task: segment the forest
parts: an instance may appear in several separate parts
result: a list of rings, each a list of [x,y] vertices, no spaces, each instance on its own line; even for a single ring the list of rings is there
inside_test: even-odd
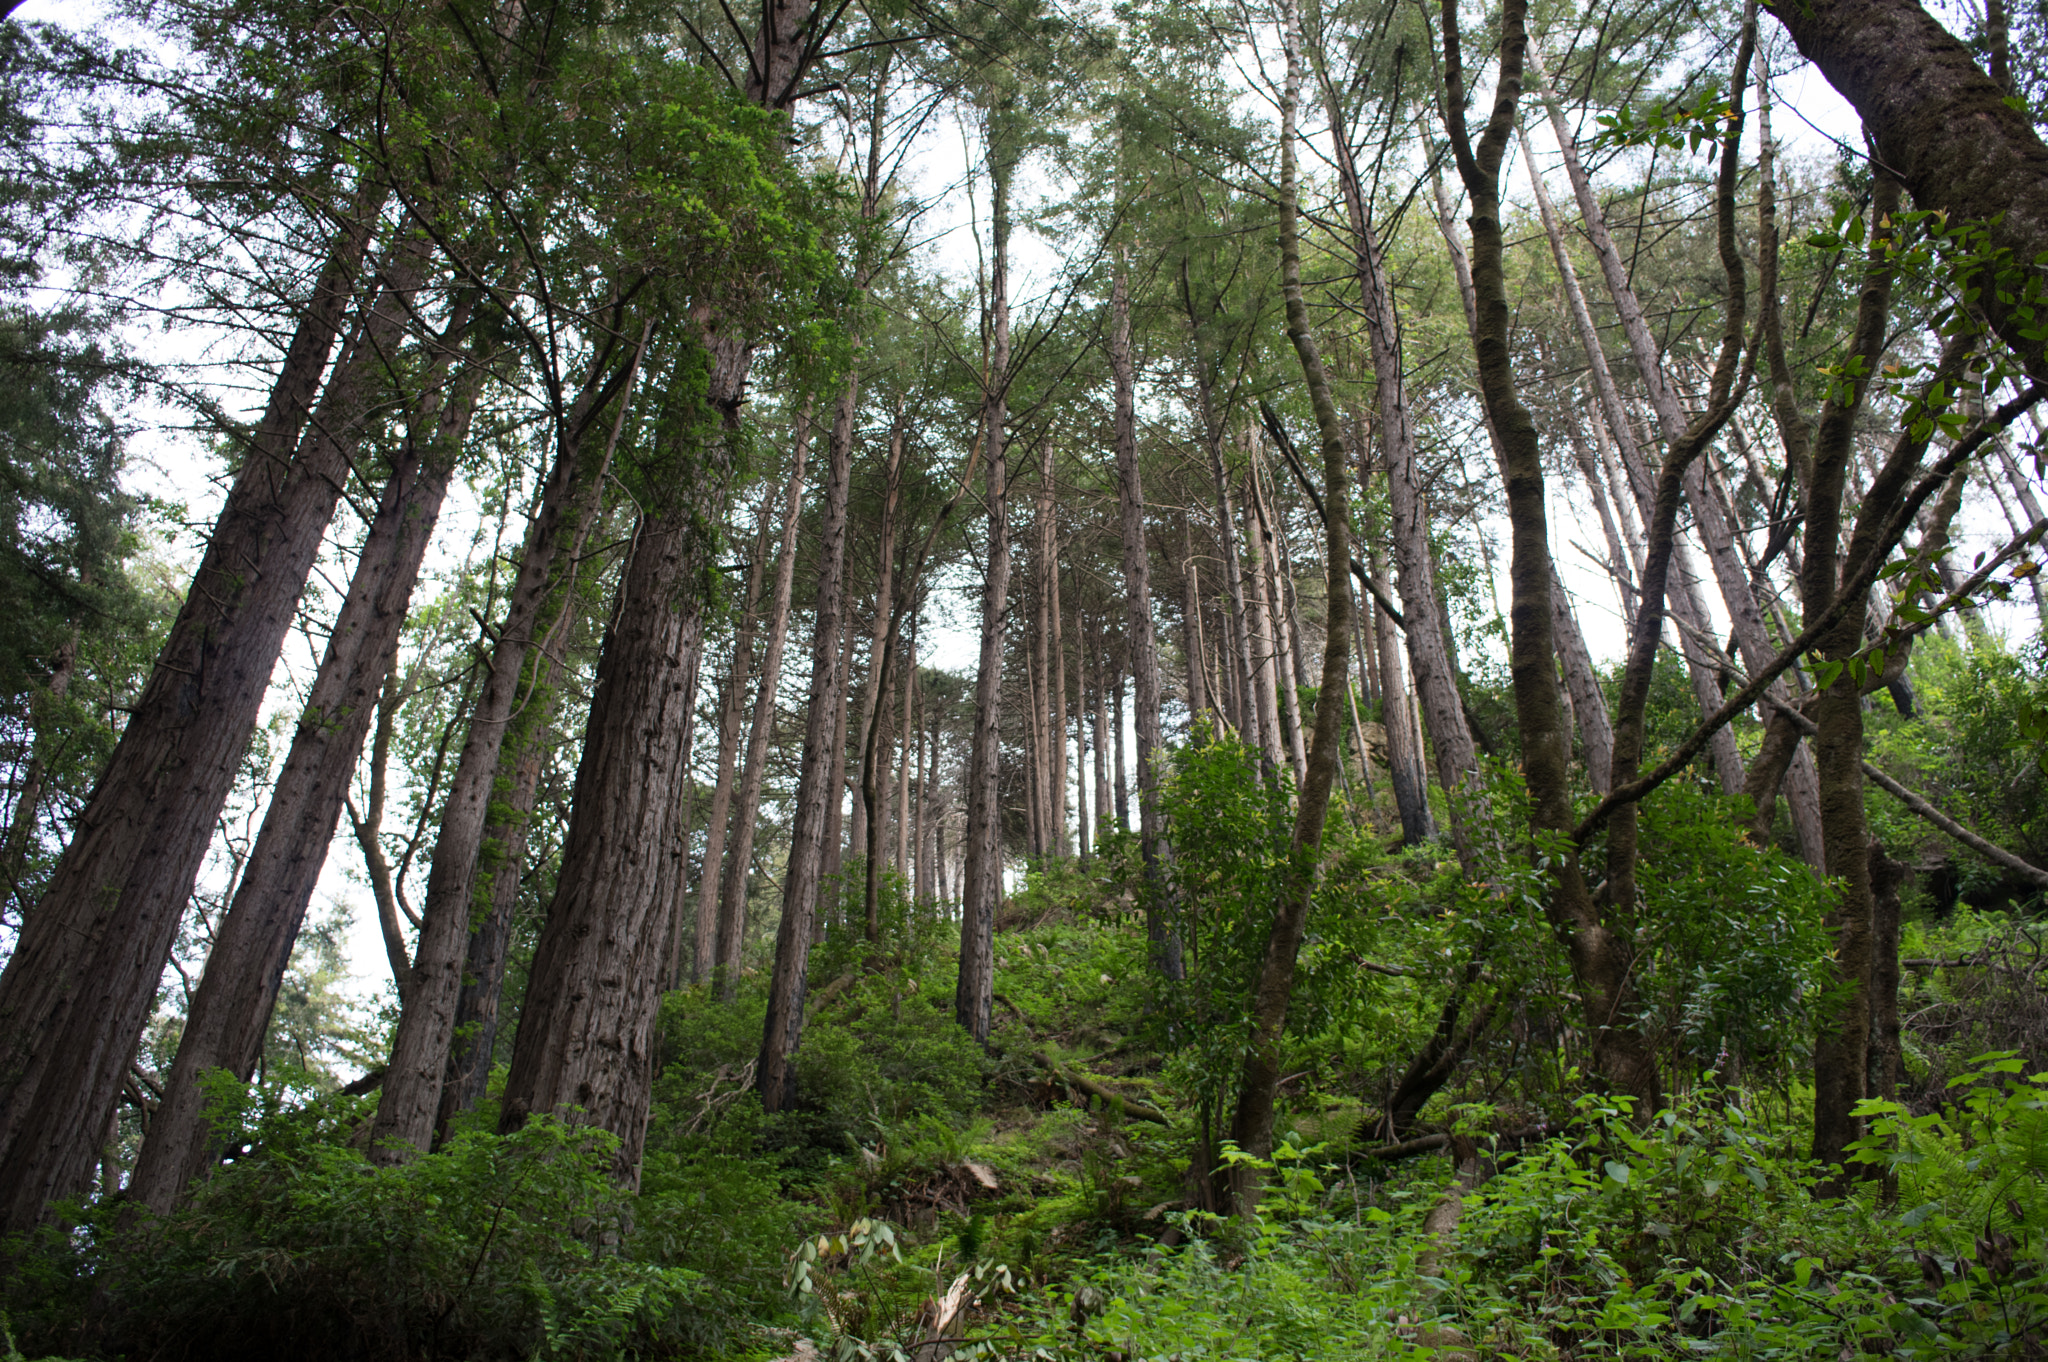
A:
[[[751,1359],[755,1361],[2048,1357],[2048,4],[1894,0],[469,0],[0,0],[0,1146],[0,1355],[14,1359]]]

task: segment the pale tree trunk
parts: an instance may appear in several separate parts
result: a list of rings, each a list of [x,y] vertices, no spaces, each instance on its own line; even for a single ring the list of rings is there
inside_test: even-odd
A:
[[[762,1047],[756,1066],[756,1086],[766,1111],[781,1111],[796,1100],[793,1059],[801,1037],[806,975],[828,845],[828,815],[837,809],[841,789],[845,680],[852,638],[850,621],[844,623],[847,514],[858,398],[857,380],[850,375],[836,409],[828,443],[828,463],[819,523],[819,568],[811,653],[812,673],[807,696],[805,736],[783,887],[782,917],[778,926]]]
[[[1274,518],[1265,495],[1255,445],[1251,461],[1251,499],[1258,532],[1256,537],[1262,597],[1269,607],[1274,655],[1272,670],[1278,705],[1276,728],[1285,736],[1288,761],[1298,790],[1306,776],[1305,740],[1299,716],[1296,669]]]
[[[1214,708],[1205,680],[1205,642],[1202,629],[1199,572],[1194,555],[1191,520],[1184,511],[1182,517],[1183,541],[1182,588],[1182,641],[1187,673],[1187,704],[1191,729],[1204,713]]]
[[[1206,445],[1214,487],[1220,556],[1223,560],[1225,592],[1228,601],[1229,635],[1228,649],[1232,676],[1232,720],[1240,738],[1260,747],[1263,743],[1255,698],[1254,670],[1246,595],[1236,528],[1236,509],[1232,503],[1223,452],[1226,437],[1221,415],[1212,412],[1213,397],[1203,388],[1203,416],[1208,427]]]
[[[784,516],[761,672],[733,814],[735,823],[721,873],[707,855],[704,876],[720,884],[712,933],[715,951],[712,975],[716,997],[730,1002],[736,995],[743,960],[747,895],[757,820],[790,617],[804,481],[810,431],[810,407],[807,401],[797,415],[791,471],[785,495]]]
[[[1270,584],[1265,547],[1253,504],[1242,507],[1247,523],[1246,530],[1253,556],[1246,586],[1247,622],[1252,661],[1249,673],[1255,702],[1247,709],[1256,712],[1258,744],[1268,771],[1277,771],[1286,761],[1277,702],[1279,681],[1270,600]],[[1251,435],[1246,441],[1251,463],[1255,464]],[[1255,491],[1248,476],[1247,488]]]
[[[1321,447],[1327,518],[1328,626],[1307,776],[1301,788],[1290,844],[1288,882],[1275,911],[1252,999],[1251,1023],[1231,1130],[1238,1148],[1262,1160],[1272,1153],[1275,1099],[1282,1074],[1283,1043],[1300,947],[1304,938],[1322,850],[1323,831],[1339,761],[1349,667],[1347,643],[1350,628],[1349,457],[1340,419],[1311,329],[1300,278],[1297,187],[1294,143],[1300,74],[1298,26],[1294,0],[1281,0],[1281,21],[1288,65],[1281,105],[1280,238],[1282,286],[1288,334],[1301,365],[1314,408]],[[1257,1196],[1257,1181],[1241,1174],[1231,1191],[1238,1206],[1248,1209]]]
[[[1097,829],[1107,831],[1113,812],[1109,762],[1110,758],[1108,706],[1108,668],[1102,631],[1098,628],[1090,658],[1094,680],[1094,699],[1091,717],[1094,750],[1095,813]]]
[[[1569,593],[1553,567],[1552,598],[1558,655],[1572,714],[1580,738],[1588,780],[1594,793],[1604,795],[1609,790],[1613,748],[1613,732],[1606,702],[1584,638],[1570,604]]]
[[[2030,485],[2011,455],[2008,442],[2002,438],[1995,442],[2000,469],[1989,471],[1987,479],[2015,537],[2028,526],[2042,520],[2043,513]],[[2048,630],[2048,587],[2044,585],[2038,572],[2027,577],[2037,610],[2037,630]],[[2024,522],[2014,515],[2001,486],[2001,472],[2025,516]]]
[[[698,984],[711,980],[717,967],[722,876],[731,825],[732,800],[739,758],[740,733],[746,713],[746,695],[751,679],[753,644],[763,586],[776,489],[772,483],[763,493],[740,616],[736,625],[730,661],[720,693],[720,727],[706,837],[696,905],[691,979]]]
[[[1118,485],[1119,529],[1126,620],[1125,629],[1136,684],[1135,711],[1138,770],[1140,851],[1143,873],[1156,892],[1146,900],[1147,937],[1153,965],[1169,980],[1184,976],[1181,945],[1156,904],[1165,853],[1156,767],[1164,752],[1160,718],[1161,682],[1150,585],[1150,562],[1145,533],[1146,500],[1137,446],[1135,407],[1135,367],[1130,338],[1130,306],[1128,280],[1120,262],[1112,283],[1109,353],[1114,387],[1113,445]],[[1098,774],[1097,805],[1101,803],[1102,785]],[[1199,675],[1199,668],[1191,663],[1191,674]]]
[[[148,1016],[220,810],[227,799],[300,595],[348,474],[351,449],[404,312],[387,296],[321,393],[328,359],[348,312],[385,191],[365,183],[332,247],[283,357],[266,409],[255,425],[198,571],[149,679],[33,914],[28,914],[0,982],[0,1233],[26,1232],[41,1219],[48,1201],[87,1189],[100,1140]],[[386,281],[388,294],[411,293],[418,267],[402,247]],[[322,409],[307,426],[317,395]]]
[[[403,1007],[372,1128],[371,1158],[396,1163],[430,1147],[454,1037],[478,876],[495,870],[513,828],[497,821],[491,800],[507,748],[520,752],[545,707],[533,705],[545,670],[541,643],[554,632],[573,595],[578,553],[598,514],[604,478],[623,425],[649,332],[644,328],[638,344],[614,372],[602,362],[613,350],[593,358],[577,400],[557,418],[555,461],[543,486],[492,649],[490,662],[449,787],[429,875],[408,995]],[[609,437],[600,444],[585,439],[607,404],[618,405]]]
[[[1029,696],[1030,787],[1033,793],[1034,849],[1039,856],[1057,854],[1052,783],[1053,766],[1050,726],[1051,661],[1050,654],[1057,531],[1053,513],[1053,461],[1051,440],[1040,440],[1040,475],[1033,524],[1034,534],[1032,572],[1034,607],[1031,634],[1032,649],[1027,670],[1027,692]]]
[[[1514,124],[1526,38],[1526,0],[1504,0],[1493,110],[1476,149],[1466,131],[1464,77],[1455,0],[1442,6],[1446,123],[1470,211],[1473,340],[1481,395],[1497,445],[1511,528],[1510,665],[1533,833],[1569,833],[1574,825],[1569,773],[1570,749],[1556,671],[1552,590],[1554,566],[1549,551],[1544,473],[1537,430],[1517,391],[1511,356],[1499,190],[1500,165]],[[1635,1027],[1626,942],[1605,924],[1575,854],[1557,864],[1547,910],[1555,931],[1565,940],[1587,1014],[1597,1066],[1609,1082],[1653,1111],[1661,1092],[1654,1057]]]
[[[1573,321],[1585,352],[1607,430],[1619,448],[1643,522],[1651,520],[1654,478],[1636,443],[1634,430],[1606,360],[1605,352],[1566,245],[1562,225],[1552,205],[1542,176],[1537,170],[1526,133],[1518,127],[1525,163]],[[1708,617],[1698,598],[1696,575],[1683,543],[1674,546],[1670,598],[1664,606],[1678,626],[1679,644],[1702,715],[1712,713],[1720,702],[1720,684],[1716,668],[1702,646]],[[1712,762],[1726,794],[1742,792],[1744,772],[1732,731],[1724,729],[1715,735],[1711,748]],[[1597,232],[1608,255],[1614,252],[1596,201],[1593,217],[1587,219],[1589,233]],[[1569,143],[1569,137],[1560,133],[1561,142]]]
[[[1403,679],[1400,630],[1387,612],[1376,603],[1372,607],[1374,640],[1379,665],[1382,726],[1386,734],[1389,772],[1405,842],[1412,847],[1424,844],[1437,836],[1433,816],[1428,802],[1426,762],[1408,689]],[[1384,552],[1376,537],[1370,541],[1370,564],[1375,577],[1385,578]]]
[[[452,395],[445,388],[469,308],[460,302],[429,363],[427,383],[378,504],[287,755],[230,905],[214,936],[201,984],[192,1001],[164,1094],[134,1169],[130,1195],[159,1214],[166,1213],[213,1162],[219,1144],[204,1117],[203,1075],[223,1068],[245,1083],[255,1069],[285,970],[334,836],[349,782],[397,652],[400,633],[483,378],[480,370],[462,374]]]
[[[847,745],[845,740],[848,724],[851,689],[846,682],[852,675],[856,634],[851,611],[842,609],[843,619],[841,646],[838,657],[838,674],[842,680],[838,688],[833,728],[838,740],[830,753],[830,794],[827,799],[822,840],[823,853],[820,866],[822,878],[838,877],[843,867],[847,781],[846,773]],[[814,924],[821,939],[825,920],[814,914]]]
[[[1124,677],[1121,668],[1121,658],[1113,655],[1109,661],[1111,684],[1112,756],[1116,821],[1120,830],[1128,831],[1130,827],[1127,770],[1125,743]]]
[[[985,372],[980,434],[987,458],[985,497],[989,538],[982,605],[981,634],[967,775],[968,797],[963,878],[962,930],[955,1004],[955,1020],[983,1045],[988,1041],[993,997],[993,938],[1001,891],[1002,856],[998,780],[1001,674],[1007,629],[1011,551],[1007,520],[1006,393],[1012,370],[1008,284],[1009,193],[1014,163],[990,146],[992,193],[992,256],[988,297],[989,356]]]

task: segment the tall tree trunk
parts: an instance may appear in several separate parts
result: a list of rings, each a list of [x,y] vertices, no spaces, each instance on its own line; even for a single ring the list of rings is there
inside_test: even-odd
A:
[[[1275,911],[1253,995],[1251,1023],[1231,1130],[1238,1148],[1262,1160],[1272,1152],[1275,1100],[1282,1073],[1282,1046],[1300,947],[1304,937],[1321,855],[1323,830],[1338,768],[1342,718],[1349,668],[1347,645],[1350,625],[1348,453],[1342,425],[1310,326],[1300,278],[1295,132],[1300,74],[1298,22],[1294,0],[1281,0],[1281,22],[1288,66],[1281,104],[1280,230],[1281,278],[1287,329],[1311,397],[1320,438],[1327,514],[1327,631],[1313,737],[1291,837],[1287,883]],[[1256,1196],[1257,1184],[1245,1177],[1231,1190],[1239,1206],[1247,1208]]]
[[[1270,587],[1265,548],[1253,505],[1242,506],[1247,521],[1246,532],[1253,554],[1245,590],[1247,606],[1247,626],[1252,658],[1250,673],[1255,709],[1259,749],[1268,771],[1277,771],[1286,761],[1277,702],[1279,678],[1270,604]]]
[[[348,474],[351,451],[403,318],[402,296],[417,286],[417,262],[401,247],[386,278],[386,294],[322,394],[321,380],[350,304],[385,191],[365,182],[345,220],[287,347],[265,411],[256,424],[194,581],[141,696],[0,978],[0,1234],[27,1231],[39,1221],[49,1200],[84,1190],[189,898],[255,722],[287,628]],[[307,423],[317,394],[323,411]]]
[[[1028,729],[1035,853],[1040,856],[1056,854],[1057,835],[1054,822],[1053,767],[1050,711],[1051,675],[1050,644],[1057,535],[1053,509],[1052,448],[1050,439],[1040,439],[1040,476],[1033,522],[1032,577],[1034,604],[1031,632],[1031,652],[1027,665],[1030,723]]]
[[[989,528],[980,631],[980,645],[967,775],[968,797],[963,878],[962,930],[955,1004],[955,1020],[983,1045],[987,1044],[993,995],[993,936],[1002,887],[1001,826],[998,787],[1001,674],[1007,629],[1011,551],[1007,519],[1006,394],[1012,370],[1008,282],[1009,199],[1014,162],[1009,152],[991,145],[992,239],[988,326],[989,343],[980,431],[987,457],[985,497]]]
[[[885,480],[883,511],[878,536],[878,564],[873,627],[861,718],[860,779],[855,828],[863,858],[864,934],[870,943],[880,942],[878,863],[882,839],[880,823],[885,816],[880,784],[888,765],[886,700],[901,629],[900,597],[904,588],[896,580],[901,484],[908,434],[899,406],[892,434]]]
[[[1242,739],[1263,746],[1255,698],[1255,674],[1246,593],[1236,527],[1236,509],[1232,503],[1223,455],[1225,435],[1220,414],[1210,415],[1212,399],[1204,388],[1203,413],[1211,426],[1206,443],[1214,486],[1220,557],[1223,561],[1225,592],[1228,601],[1230,670],[1233,707],[1231,718]]]
[[[1569,774],[1570,753],[1554,659],[1553,564],[1549,551],[1544,476],[1537,428],[1518,394],[1511,358],[1499,192],[1500,163],[1515,121],[1526,42],[1526,0],[1504,0],[1494,108],[1476,149],[1464,125],[1466,98],[1455,0],[1442,5],[1446,123],[1470,210],[1474,347],[1481,394],[1497,443],[1512,535],[1510,668],[1534,833],[1569,833],[1574,825]],[[1661,1093],[1654,1057],[1632,1023],[1632,990],[1625,942],[1603,922],[1575,854],[1558,864],[1547,910],[1554,928],[1567,943],[1592,1030],[1596,1063],[1609,1082],[1653,1110]]]
[[[630,356],[613,371],[602,362],[609,350],[593,358],[581,390],[566,412],[557,415],[555,460],[541,493],[493,646],[488,669],[448,791],[429,875],[409,994],[401,1013],[372,1131],[371,1158],[394,1163],[428,1149],[439,1112],[479,891],[501,863],[513,828],[493,805],[507,750],[521,751],[546,707],[533,705],[547,661],[536,644],[555,630],[573,595],[579,549],[597,518],[605,475],[621,432],[650,332],[645,327]],[[603,443],[587,440],[592,424],[616,401],[610,436]]]
[[[1128,832],[1130,826],[1127,769],[1125,745],[1126,718],[1124,704],[1125,687],[1120,657],[1113,655],[1109,660],[1111,684],[1112,758],[1116,820],[1120,830]]]
[[[1149,556],[1144,523],[1146,500],[1137,447],[1135,407],[1135,367],[1130,338],[1129,284],[1121,262],[1112,282],[1109,352],[1114,388],[1113,448],[1116,465],[1125,608],[1125,632],[1136,686],[1135,707],[1141,865],[1147,882],[1156,890],[1146,898],[1146,928],[1152,963],[1166,978],[1177,980],[1184,976],[1181,946],[1156,903],[1162,875],[1163,835],[1156,765],[1162,756],[1161,683],[1151,597]]]
[[[828,444],[828,464],[819,524],[819,569],[812,644],[812,673],[806,705],[806,728],[783,887],[782,915],[778,927],[761,1051],[756,1064],[756,1086],[766,1111],[782,1111],[797,1098],[793,1059],[801,1037],[807,969],[828,845],[828,814],[838,808],[842,785],[844,693],[848,661],[841,651],[842,637],[850,653],[850,620],[843,625],[847,518],[858,395],[857,379],[850,375],[836,410]]]
[[[796,419],[791,471],[785,495],[783,530],[778,555],[762,669],[733,813],[736,820],[721,874],[706,860],[705,879],[717,878],[720,887],[713,933],[715,948],[713,975],[715,995],[726,1002],[735,998],[743,960],[747,898],[759,806],[776,711],[791,605],[810,428],[810,407],[807,400]]]
[[[1212,711],[1215,701],[1205,683],[1205,643],[1201,617],[1201,600],[1198,568],[1194,554],[1191,518],[1183,511],[1182,632],[1182,644],[1187,670],[1187,704],[1191,729],[1206,711]]]
[[[462,375],[451,395],[444,388],[469,308],[461,302],[429,361],[429,379],[383,491],[287,755],[227,913],[217,929],[200,986],[192,1001],[168,1082],[134,1170],[130,1195],[160,1215],[168,1211],[213,1161],[219,1143],[204,1118],[203,1075],[224,1068],[245,1083],[255,1069],[285,970],[334,836],[349,782],[397,652],[400,633],[483,378],[480,370]]]
[[[899,876],[907,878],[912,873],[909,861],[912,825],[911,792],[913,771],[919,767],[920,745],[912,739],[918,731],[914,724],[917,672],[916,631],[914,625],[906,637],[902,692],[902,711],[899,731],[902,736],[897,785],[896,841],[894,868]]]
[[[1814,1046],[1814,1158],[1839,1166],[1864,1129],[1855,1107],[1867,1096],[1873,954],[1873,888],[1864,797],[1862,679],[1845,669],[1813,701],[1826,871],[1839,888],[1829,924],[1835,935],[1835,963],[1840,987],[1832,992]],[[1864,540],[1870,511],[1860,518],[1846,555],[1843,550],[1844,498],[1855,438],[1854,425],[1870,384],[1856,376],[1875,373],[1882,353],[1893,279],[1891,214],[1899,208],[1900,180],[1880,168],[1873,182],[1870,246],[1850,354],[1864,361],[1838,389],[1814,431],[1808,468],[1807,523],[1802,590],[1809,618],[1839,601],[1842,580],[1871,548]],[[1857,653],[1863,645],[1865,610],[1853,600],[1819,642],[1822,658],[1838,662]],[[1897,497],[1874,485],[1863,502],[1866,508],[1880,507]],[[1886,483],[1904,482],[1900,473]]]
[[[830,880],[842,873],[845,844],[845,810],[847,791],[847,735],[851,689],[846,683],[852,674],[856,634],[851,610],[842,609],[842,636],[837,666],[841,681],[838,687],[833,727],[837,740],[830,753],[830,794],[827,798],[822,839],[821,878]],[[822,932],[824,918],[814,914],[814,925]]]
[[[1286,759],[1294,773],[1297,790],[1306,776],[1305,740],[1298,712],[1298,695],[1283,578],[1281,574],[1274,514],[1270,511],[1260,475],[1260,462],[1254,445],[1251,461],[1251,502],[1257,529],[1256,541],[1261,599],[1267,604],[1273,662],[1270,668],[1277,702],[1276,733],[1285,737]]]
[[[624,1182],[637,1186],[652,1081],[653,1031],[682,856],[677,830],[713,543],[696,527],[725,513],[732,435],[751,351],[746,343],[716,336],[710,341],[709,410],[684,426],[723,425],[715,432],[666,435],[653,495],[642,510],[601,652],[556,889],[535,949],[501,1109],[500,1130],[515,1131],[532,1115],[552,1113],[602,1126],[620,1139],[614,1170]]]
[[[1064,645],[1063,606],[1057,548],[1051,562],[1050,619],[1051,710],[1048,719],[1048,732],[1051,761],[1052,824],[1054,835],[1053,853],[1063,859],[1070,854],[1067,826],[1068,803],[1067,790],[1067,751],[1065,737],[1068,703],[1066,654]]]
[[[1562,225],[1550,201],[1542,175],[1537,171],[1526,133],[1518,127],[1532,184],[1570,312],[1584,348],[1607,430],[1622,452],[1622,459],[1642,520],[1647,524],[1653,516],[1654,479],[1636,443],[1634,429],[1609,368],[1603,346],[1566,245]],[[1671,616],[1678,626],[1680,652],[1685,658],[1696,699],[1704,716],[1718,707],[1721,689],[1718,671],[1703,645],[1709,619],[1698,595],[1696,575],[1684,544],[1674,546],[1673,581],[1668,601],[1658,608]],[[1724,729],[1713,738],[1712,761],[1725,793],[1740,793],[1745,774],[1732,732]],[[1616,254],[1595,200],[1594,217],[1587,219],[1588,231],[1606,243],[1605,254]],[[1661,382],[1662,368],[1656,368],[1656,381]]]
[[[725,681],[721,688],[720,727],[704,856],[699,880],[693,948],[692,981],[701,983],[712,979],[718,965],[720,934],[718,930],[727,844],[730,837],[732,802],[739,759],[740,732],[746,713],[746,697],[751,678],[754,635],[757,625],[777,488],[772,483],[764,490],[757,520],[754,547]]]

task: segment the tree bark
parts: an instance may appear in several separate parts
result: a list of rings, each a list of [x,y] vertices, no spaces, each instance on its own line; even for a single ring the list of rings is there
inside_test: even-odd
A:
[[[828,842],[828,813],[838,807],[842,785],[844,694],[848,658],[841,653],[842,634],[850,654],[850,621],[843,625],[847,518],[858,395],[857,378],[850,374],[834,415],[819,528],[819,570],[812,643],[812,672],[807,699],[805,737],[799,775],[761,1051],[756,1064],[756,1087],[767,1112],[781,1111],[797,1099],[793,1060],[801,1037],[807,969]]]
[[[168,1082],[133,1172],[130,1194],[157,1214],[166,1214],[213,1161],[219,1144],[204,1117],[203,1076],[221,1068],[246,1083],[257,1063],[282,979],[336,830],[347,788],[397,652],[400,634],[479,390],[481,371],[461,375],[452,394],[445,391],[455,346],[467,324],[468,306],[461,302],[430,358],[427,387],[386,483],[285,760],[227,913],[217,928],[200,986],[192,1000]]]
[[[1559,661],[1583,753],[1589,783],[1596,794],[1605,794],[1610,787],[1613,746],[1613,732],[1607,705],[1584,638],[1570,604],[1569,595],[1553,567],[1552,598]]]
[[[1181,945],[1156,901],[1162,880],[1163,834],[1156,766],[1162,755],[1161,682],[1151,596],[1149,555],[1145,533],[1146,499],[1137,446],[1135,407],[1135,365],[1131,347],[1129,286],[1125,270],[1120,263],[1112,283],[1109,353],[1114,386],[1114,456],[1116,465],[1126,639],[1136,685],[1135,710],[1139,800],[1139,843],[1143,875],[1156,892],[1146,898],[1146,926],[1151,961],[1164,977],[1178,981],[1184,974]]]
[[[606,471],[621,430],[648,337],[645,328],[629,359],[610,372],[594,357],[577,399],[557,417],[555,461],[544,485],[493,645],[489,666],[449,788],[429,876],[413,964],[411,992],[401,1014],[371,1133],[371,1158],[393,1163],[429,1149],[445,1083],[472,925],[482,891],[501,864],[513,829],[492,801],[501,779],[513,776],[502,761],[508,748],[520,752],[546,707],[533,704],[543,673],[542,642],[554,632],[573,592],[576,559],[598,511]],[[616,400],[617,410],[609,438],[594,449],[586,440],[591,424]]]
[[[87,1188],[99,1144],[149,1013],[194,883],[256,720],[284,637],[348,473],[349,453],[404,314],[395,297],[416,287],[415,265],[402,247],[386,276],[386,295],[321,393],[328,359],[358,288],[359,271],[383,201],[384,188],[366,182],[358,189],[284,355],[266,407],[253,430],[194,582],[130,717],[34,913],[27,916],[0,983],[0,1233],[25,1232],[40,1220],[49,1201]],[[316,394],[322,406],[307,429]]]
[[[652,1082],[653,1032],[681,858],[675,830],[702,639],[705,575],[713,544],[696,526],[719,513],[730,463],[724,435],[718,433],[694,449],[679,435],[659,473],[665,495],[643,510],[601,652],[557,884],[534,954],[500,1115],[500,1131],[514,1131],[533,1115],[551,1113],[601,1126],[620,1138],[614,1172],[636,1187]],[[745,371],[746,346],[735,344],[714,359],[711,402],[728,422],[740,396],[732,370]]]
[[[797,416],[791,471],[785,496],[784,519],[760,679],[733,813],[736,820],[721,874],[708,859],[704,871],[707,881],[717,878],[719,889],[713,935],[715,949],[713,975],[715,996],[729,1003],[736,995],[743,959],[747,898],[759,806],[776,712],[782,662],[787,640],[810,428],[810,408],[807,402]]]
[[[1790,33],[1801,53],[1857,111],[1874,146],[1874,159],[1900,178],[1918,209],[1945,212],[1951,223],[1984,227],[1985,249],[2003,260],[2018,262],[2038,284],[2038,263],[2048,251],[2048,150],[2026,113],[2005,104],[2006,91],[1979,67],[1967,47],[1913,0],[1775,0],[1767,7]],[[1980,302],[1998,334],[2019,354],[2032,377],[2048,377],[2033,291],[1984,279]]]
[[[1232,1117],[1232,1135],[1239,1148],[1262,1160],[1272,1153],[1275,1099],[1282,1074],[1282,1047],[1300,947],[1305,934],[1322,851],[1323,832],[1342,745],[1342,720],[1349,668],[1347,643],[1350,629],[1349,455],[1341,421],[1310,324],[1301,281],[1295,139],[1300,78],[1299,23],[1294,0],[1281,0],[1281,23],[1288,67],[1281,102],[1280,232],[1281,278],[1287,329],[1314,407],[1321,448],[1326,504],[1328,623],[1307,776],[1300,791],[1290,845],[1288,882],[1275,912],[1256,983],[1238,1097]],[[1247,1210],[1256,1198],[1258,1183],[1243,1170],[1234,1179],[1233,1200]]]
[[[1008,289],[1009,200],[1014,162],[1011,153],[992,144],[989,157],[992,186],[992,251],[988,309],[989,354],[984,376],[980,435],[986,454],[985,502],[989,527],[972,732],[967,773],[968,794],[961,941],[955,1003],[955,1020],[981,1044],[987,1045],[993,997],[993,937],[1002,888],[1001,822],[998,798],[1001,674],[1007,629],[1011,551],[1007,519],[1006,397],[1012,362]]]
[[[1466,129],[1462,57],[1455,1],[1442,6],[1446,123],[1470,209],[1471,265],[1475,301],[1473,337],[1481,395],[1497,442],[1512,534],[1510,668],[1534,833],[1569,833],[1574,823],[1569,775],[1570,752],[1554,658],[1553,563],[1549,552],[1543,464],[1537,430],[1517,391],[1510,350],[1510,316],[1504,278],[1504,242],[1499,205],[1499,167],[1515,122],[1526,45],[1526,0],[1504,0],[1493,111],[1476,148]],[[1662,1095],[1653,1054],[1632,1023],[1632,990],[1625,942],[1602,920],[1575,854],[1558,863],[1547,910],[1556,931],[1566,941],[1587,1013],[1597,1068],[1615,1088],[1638,1099],[1647,1117]]]
[[[751,681],[753,643],[764,579],[776,488],[772,484],[763,492],[742,609],[735,630],[731,657],[721,694],[719,738],[695,918],[692,981],[701,983],[712,980],[719,962],[719,924],[727,846],[732,822],[732,801],[738,768],[740,735],[746,712],[746,693]]]

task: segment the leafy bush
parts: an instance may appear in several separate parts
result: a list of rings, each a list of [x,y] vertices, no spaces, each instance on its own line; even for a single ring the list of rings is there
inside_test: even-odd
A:
[[[611,1181],[612,1136],[543,1119],[508,1137],[468,1131],[434,1153],[394,1168],[376,1168],[352,1148],[308,1136],[306,1117],[291,1117],[265,1128],[276,1139],[200,1188],[188,1206],[163,1219],[144,1219],[118,1204],[94,1209],[76,1235],[46,1238],[10,1291],[25,1342],[45,1347],[79,1346],[157,1358],[594,1358],[684,1356],[720,1344],[747,1304],[730,1281],[711,1286],[699,1266],[727,1274],[731,1250],[678,1232],[703,1206],[678,1197],[658,1173],[647,1196],[636,1197]],[[91,1337],[65,1336],[65,1318],[90,1320]]]

